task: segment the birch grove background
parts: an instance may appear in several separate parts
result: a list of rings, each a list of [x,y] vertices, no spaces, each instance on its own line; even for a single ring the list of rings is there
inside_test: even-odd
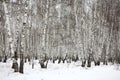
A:
[[[39,59],[43,58],[52,59],[54,60],[55,58],[64,59],[66,56],[70,59],[77,59],[77,58],[82,61],[86,60],[90,61],[94,60],[95,61],[101,61],[105,63],[103,64],[107,64],[107,61],[113,62],[120,63],[120,0],[0,0],[0,55],[1,57],[5,56],[12,57],[16,51],[18,55],[23,54],[25,58],[27,56],[33,58]]]

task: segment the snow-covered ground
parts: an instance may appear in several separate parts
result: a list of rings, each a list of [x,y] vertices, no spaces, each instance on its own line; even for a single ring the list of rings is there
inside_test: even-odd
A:
[[[58,63],[52,64],[54,63],[49,62],[48,67],[47,69],[41,69],[39,64],[38,61],[35,61],[35,65],[33,70],[32,67],[33,66],[28,63],[25,63],[24,66],[24,74],[21,74],[17,72],[16,74],[12,68],[11,70],[12,61],[10,60],[8,60],[7,63],[4,63],[0,62],[0,80],[120,80],[120,70],[116,70],[116,66],[115,65],[111,65],[105,66],[104,65],[98,66],[93,66],[90,68],[83,68],[79,65],[81,64],[80,62],[74,63],[74,62],[70,64],[65,63],[64,65],[63,63],[57,64]]]

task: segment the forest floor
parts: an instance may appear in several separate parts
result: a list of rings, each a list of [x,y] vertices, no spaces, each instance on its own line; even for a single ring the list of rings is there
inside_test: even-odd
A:
[[[54,64],[51,62],[48,63],[48,68],[46,69],[41,69],[40,66],[39,61],[34,61],[35,65],[34,64],[34,69],[32,69],[32,65],[29,63],[25,63],[24,66],[24,74],[19,73],[17,72],[13,72],[15,71],[11,68],[12,64],[12,60],[8,60],[7,63],[4,63],[0,62],[0,80],[120,80],[120,66],[118,70],[118,66],[109,64],[110,65],[104,66],[106,65],[95,66],[91,65],[93,66],[90,68],[83,68],[80,66],[81,64],[80,62],[76,62],[76,63],[73,62],[69,64],[67,63],[62,64],[64,63],[57,64],[57,63]]]

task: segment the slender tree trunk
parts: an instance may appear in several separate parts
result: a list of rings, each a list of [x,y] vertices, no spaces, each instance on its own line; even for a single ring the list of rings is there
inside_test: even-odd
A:
[[[23,54],[20,54],[20,65],[19,72],[23,74],[24,72],[24,63],[23,58]]]

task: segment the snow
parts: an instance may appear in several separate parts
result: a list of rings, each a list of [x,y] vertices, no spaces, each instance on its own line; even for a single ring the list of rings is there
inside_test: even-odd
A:
[[[8,60],[7,63],[4,63],[0,62],[0,80],[120,80],[120,70],[116,70],[116,69],[115,65],[111,65],[105,66],[104,65],[98,66],[93,66],[90,68],[84,68],[80,67],[80,62],[75,63],[73,62],[69,64],[68,63],[62,64],[64,63],[56,64],[58,63],[53,64],[53,63],[49,61],[48,68],[46,69],[41,69],[39,63],[39,61],[34,61],[35,65],[34,64],[34,69],[32,69],[32,65],[29,63],[25,63],[24,66],[25,67],[24,70],[24,74],[21,74],[17,72],[16,74],[12,68],[11,70],[12,62],[11,60]]]

